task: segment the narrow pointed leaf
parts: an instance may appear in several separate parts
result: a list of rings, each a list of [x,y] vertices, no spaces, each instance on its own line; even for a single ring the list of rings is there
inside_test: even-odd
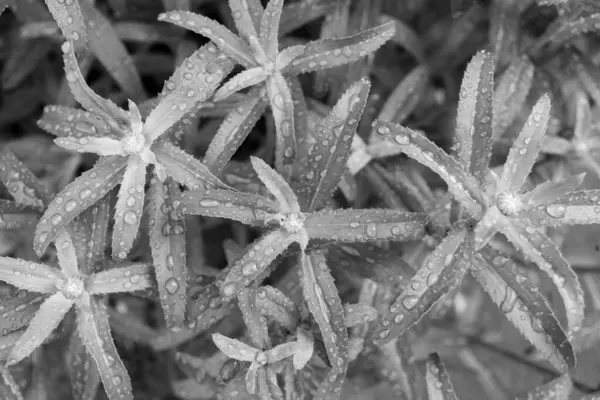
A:
[[[19,384],[15,380],[12,375],[8,367],[3,364],[0,368],[0,374],[3,382],[0,382],[0,388],[2,388],[5,396],[5,400],[24,400],[24,397],[21,391]]]
[[[426,377],[428,396],[429,400],[458,400],[448,373],[440,358],[436,353],[430,354],[426,363]]]
[[[308,131],[308,112],[306,100],[301,83],[297,76],[284,76],[289,86],[293,101],[294,117],[294,132],[298,132],[298,139],[302,133]],[[296,147],[296,154],[298,149]]]
[[[577,275],[563,256],[555,243],[545,234],[539,230],[526,227],[524,223],[514,222],[501,229],[502,233],[543,271],[551,278],[561,297],[565,306],[569,332],[580,330],[584,317],[584,297]]]
[[[62,32],[63,36],[68,40],[72,41],[77,49],[82,48],[86,45],[88,40],[85,22],[81,12],[79,1],[66,2],[58,0],[45,0],[47,6],[54,19],[57,23]]]
[[[429,82],[430,75],[427,67],[423,65],[419,65],[404,77],[393,90],[387,99],[378,116],[378,119],[395,123],[403,123],[406,118],[412,113],[419,103]],[[377,140],[380,136],[373,134],[370,138]]]
[[[111,213],[111,193],[108,193],[99,201],[79,216],[77,221],[83,230],[81,236],[72,235],[73,239],[78,240],[76,247],[81,255],[78,254],[79,264],[79,269],[83,275],[89,275],[95,272],[99,269],[99,265],[105,258],[107,238],[107,234]]]
[[[119,107],[111,101],[103,98],[97,94],[88,86],[80,69],[71,43],[67,41],[62,46],[66,77],[68,83],[72,93],[76,100],[87,110],[97,115],[105,121],[112,127],[119,128],[119,124],[127,123],[129,119],[128,113]]]
[[[494,93],[494,60],[491,54],[483,51],[477,53],[467,66],[462,82],[456,122],[456,152],[458,159],[480,183],[484,184],[487,177],[488,165],[491,157],[492,143],[492,105]]]
[[[59,266],[63,272],[68,277],[79,275],[78,261],[75,246],[71,237],[67,230],[62,230],[57,236],[55,240],[55,244]]]
[[[297,339],[295,352],[293,356],[293,366],[296,371],[303,369],[312,357],[314,350],[314,339],[310,333],[306,332],[302,329],[298,329],[297,334]]]
[[[80,1],[81,11],[88,27],[88,43],[91,50],[99,61],[123,90],[127,97],[136,102],[141,102],[147,97],[138,71],[131,56],[128,52],[125,46],[114,27],[104,14],[95,7],[92,2],[84,1]]]
[[[417,33],[412,28],[409,24],[389,15],[383,14],[379,15],[380,24],[381,23],[393,22],[395,26],[395,32],[393,36],[390,40],[403,48],[407,51],[421,63],[424,58],[425,45]]]
[[[106,305],[102,300],[86,295],[80,301],[79,309],[77,314],[78,332],[83,343],[88,351],[94,359],[99,371],[105,392],[110,400],[133,400],[133,396],[130,379],[126,369],[123,364],[116,349],[111,333]]]
[[[393,36],[395,32],[395,26],[391,21],[382,25],[369,29],[348,37],[336,39],[327,39],[311,42],[306,45],[304,54],[296,59],[286,68],[284,72],[292,74],[297,74],[315,71],[318,69],[329,68],[354,62],[367,55],[375,51]]]
[[[240,361],[254,361],[256,355],[259,351],[236,339],[232,339],[218,333],[212,335],[213,341],[218,348],[226,355],[231,358]]]
[[[69,150],[76,151],[80,153],[94,153],[102,156],[121,155],[122,151],[122,146],[121,142],[109,137],[85,137],[81,138],[69,137],[59,137],[53,141],[58,145]]]
[[[48,245],[64,227],[85,210],[91,206],[112,189],[121,181],[127,162],[127,158],[114,156],[101,159],[92,169],[87,171],[74,181],[65,187],[64,191],[59,193],[49,205],[37,226],[34,242],[34,249],[39,256],[44,252]]]
[[[193,190],[198,189],[214,188],[223,189],[232,189],[226,185],[218,178],[210,172],[207,166],[200,161],[171,143],[164,141],[158,141],[152,148],[157,158],[157,161],[165,167],[168,175],[176,181],[188,187]]]
[[[282,167],[293,164],[296,151],[296,140],[294,116],[294,103],[291,91],[286,80],[281,73],[277,72],[269,77],[266,81],[266,86],[277,134],[276,139],[276,153],[275,155],[276,165],[281,164]]]
[[[511,63],[501,76],[498,82],[493,101],[493,136],[495,140],[499,139],[510,125],[522,111],[531,87],[535,68],[525,55],[511,62]]]
[[[104,294],[128,292],[132,292],[147,289],[153,285],[150,273],[152,266],[145,264],[139,264],[126,267],[113,268],[94,274],[87,279],[86,285],[87,291],[91,294]]]
[[[193,321],[193,332],[202,332],[219,322],[231,312],[233,308],[233,301],[223,301],[220,294],[219,289],[215,282],[215,278],[202,277],[202,282],[191,283],[188,291],[187,314],[189,319]]]
[[[181,326],[185,320],[187,284],[187,261],[184,218],[180,210],[175,209],[174,204],[181,191],[174,181],[168,181],[164,184],[155,178],[151,189],[149,211],[151,216],[149,224],[150,232],[150,245],[157,283],[167,327]]]
[[[262,93],[263,89],[256,89],[250,92],[247,99],[229,112],[220,126],[217,132],[211,141],[203,160],[204,164],[217,176],[221,174],[232,157],[246,138],[264,112],[268,104],[268,100]]]
[[[228,299],[238,294],[240,290],[249,285],[249,283],[265,272],[273,260],[292,244],[300,240],[300,234],[292,234],[283,229],[278,229],[267,234],[252,244],[251,249],[232,266],[224,281],[220,285],[220,291],[223,298]]]
[[[470,271],[494,302],[527,340],[556,368],[560,370],[564,370],[568,367],[564,359],[560,354],[552,340],[548,338],[547,334],[537,327],[541,324],[538,320],[520,299],[515,291],[490,267],[484,264],[480,266],[474,266]]]
[[[261,225],[272,216],[279,212],[279,206],[274,202],[262,196],[250,193],[243,193],[224,190],[216,189],[208,191],[203,190],[191,191],[186,191],[179,199],[178,208],[185,214],[200,215],[210,217],[225,218],[241,222],[248,225]]]
[[[414,131],[403,126],[381,121],[377,121],[374,126],[377,134],[384,136],[386,141],[391,145],[400,147],[405,154],[431,169],[435,172],[447,183],[449,192],[462,204],[466,207],[470,214],[476,216],[481,214],[483,203],[477,181],[452,157],[439,148],[420,132]]]
[[[311,21],[330,13],[337,7],[337,0],[302,0],[285,4],[279,26],[279,36],[281,37],[306,24]]]
[[[331,275],[325,258],[322,253],[313,252],[302,257],[302,273],[300,277],[305,300],[320,329],[328,356],[331,369],[319,386],[315,398],[320,400],[333,399],[338,399],[345,377],[348,366],[348,338],[344,310],[333,279]]]
[[[527,200],[528,207],[543,205],[551,203],[557,199],[573,194],[579,186],[581,186],[585,178],[585,173],[570,176],[558,182],[551,181],[547,181],[537,186],[530,192],[524,195],[522,199]]]
[[[414,356],[412,349],[406,336],[400,336],[382,346],[381,357],[377,360],[381,371],[385,374],[398,398],[413,399],[424,399],[425,377],[421,368],[419,368],[413,360]]]
[[[493,269],[514,292],[531,313],[530,319],[532,328],[541,333],[546,333],[561,356],[569,366],[575,366],[575,353],[567,335],[560,325],[548,303],[537,287],[526,278],[514,262],[487,249],[479,253],[485,258],[487,265]],[[510,309],[512,298],[507,298],[502,311],[506,309]]]
[[[73,305],[73,301],[64,297],[62,293],[55,293],[43,302],[39,310],[31,321],[27,329],[13,348],[8,358],[7,363],[9,365],[15,364],[27,357],[39,346],[47,339],[62,320],[65,315]]]
[[[0,151],[0,180],[6,187],[8,191],[18,204],[38,208],[43,208],[51,198],[47,190],[34,174],[24,165],[8,147],[4,146]]]
[[[94,360],[87,350],[78,334],[74,333],[71,337],[67,351],[66,358],[66,365],[71,385],[71,390],[74,398],[80,400],[94,400],[95,398],[101,381],[97,366]]]
[[[346,163],[349,156],[353,137],[365,106],[370,88],[369,80],[363,79],[357,82],[344,93],[323,122],[319,127],[315,139],[315,143],[310,151],[306,166],[307,170],[301,176],[302,187],[301,191],[307,201],[306,212],[312,212],[320,208],[329,201],[333,191],[336,187],[346,167]]]
[[[253,36],[258,37],[260,30],[260,23],[264,10],[260,0],[229,0],[229,5],[232,12],[233,19],[237,29],[240,34],[246,37]]]
[[[41,214],[37,209],[28,206],[24,206],[12,201],[6,200],[0,200],[0,230],[16,230],[29,228],[35,226]]]
[[[221,88],[217,90],[214,96],[214,101],[221,101],[238,92],[249,87],[257,85],[265,81],[270,74],[261,67],[254,67],[249,69],[248,69],[241,72],[229,79]]]
[[[269,321],[274,321],[292,331],[295,329],[298,322],[299,316],[295,305],[287,296],[277,289],[270,286],[263,286],[258,289],[256,293],[256,306],[262,315],[264,315]]]
[[[359,242],[383,240],[401,241],[418,239],[423,236],[426,219],[424,214],[411,213],[397,210],[383,209],[372,209],[360,210],[349,209],[345,210],[326,210],[306,215],[305,225],[309,238],[349,242]]]
[[[562,155],[564,156],[573,151],[574,149],[573,143],[571,141],[558,136],[544,136],[542,143],[541,152],[548,154],[557,155]]]
[[[143,211],[145,191],[147,163],[136,155],[131,155],[129,159],[118,194],[115,213],[115,222],[113,230],[112,245],[112,253],[114,259],[125,259],[130,251],[137,236]]]
[[[257,348],[266,349],[272,347],[271,341],[269,337],[267,322],[266,318],[262,314],[260,310],[257,306],[256,297],[257,292],[255,288],[246,288],[241,290],[237,297],[238,301],[238,306],[241,312],[248,333],[253,343]],[[268,362],[272,362],[271,361],[268,357]]]
[[[385,343],[404,333],[408,329],[421,320],[424,315],[447,293],[461,282],[468,268],[468,264],[472,250],[472,243],[467,237],[467,233],[463,228],[452,232],[428,255],[419,271],[413,277],[402,293],[389,308],[389,313],[383,317],[383,323],[374,331],[373,338],[379,343]]]
[[[279,44],[278,39],[279,27],[284,0],[270,0],[265,8],[261,19],[260,34],[260,42],[268,57],[271,57],[279,52]]]
[[[282,176],[275,171],[262,160],[256,157],[251,157],[251,163],[259,178],[276,199],[279,206],[279,211],[284,213],[295,212],[300,212],[298,200],[292,189]]]
[[[227,56],[232,58],[247,68],[256,65],[255,61],[251,51],[244,41],[224,26],[207,17],[187,11],[173,11],[158,15],[158,20],[168,22],[192,31],[208,38],[224,52]]]
[[[47,132],[58,137],[74,137],[78,138],[92,136],[103,137],[110,136],[111,132],[109,125],[104,121],[93,114],[80,109],[76,109],[55,105],[45,106],[41,119],[37,121],[38,126]]]
[[[573,384],[572,380],[568,374],[564,374],[559,377],[554,379],[553,380],[530,391],[524,396],[517,397],[516,400],[560,400],[569,398],[573,389]]]
[[[184,60],[165,84],[161,93],[159,104],[151,111],[144,124],[144,133],[148,141],[153,142],[186,115],[197,111],[213,94],[221,82],[233,68],[233,61],[224,54],[212,43],[208,43],[200,48]]]
[[[0,316],[0,334],[5,335],[9,333],[20,329],[29,324],[30,321],[38,310],[40,305],[47,297],[38,293],[31,293],[24,291],[19,291],[13,296],[5,297],[0,300],[0,306],[2,310]]]
[[[522,215],[538,227],[551,226],[593,224],[600,223],[600,190],[579,190],[560,197],[556,199],[549,200],[537,205],[522,212]]]
[[[497,192],[511,192],[516,191],[521,188],[530,172],[541,148],[543,138],[546,132],[550,115],[551,104],[548,95],[543,95],[533,108],[533,109],[516,141],[511,148],[498,186]]]
[[[57,269],[49,267],[44,264],[40,264],[20,259],[4,257],[0,257],[0,280],[15,286],[21,289],[43,293],[52,293],[56,291],[56,283],[63,279],[62,273]]]
[[[575,37],[597,30],[597,26],[600,21],[600,13],[596,12],[591,12],[587,15],[583,16],[576,13],[569,18],[557,18],[536,41],[527,51],[537,57],[541,56],[541,52],[549,48],[556,49]]]

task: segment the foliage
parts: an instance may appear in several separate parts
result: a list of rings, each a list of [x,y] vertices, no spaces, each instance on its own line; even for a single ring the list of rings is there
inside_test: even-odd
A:
[[[600,395],[598,375],[600,288],[598,268],[600,209],[599,121],[600,77],[597,35],[600,11],[596,1],[502,0],[461,2],[373,0],[176,0],[0,0],[0,81],[3,93],[0,111],[0,263],[0,397],[8,399],[315,399],[594,399]]]

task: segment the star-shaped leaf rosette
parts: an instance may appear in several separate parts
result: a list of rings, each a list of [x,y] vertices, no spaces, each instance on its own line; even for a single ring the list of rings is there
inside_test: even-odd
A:
[[[66,76],[74,96],[88,112],[57,106],[47,106],[39,123],[41,127],[58,137],[55,141],[60,146],[80,152],[90,152],[103,156],[97,164],[70,184],[51,202],[37,227],[34,246],[37,253],[41,255],[48,245],[69,222],[119,184],[120,188],[116,208],[112,246],[113,258],[125,259],[135,240],[143,212],[147,166],[153,165],[156,176],[162,181],[169,177],[184,185],[194,189],[208,185],[224,186],[202,163],[167,141],[157,140],[185,116],[200,107],[202,102],[210,97],[219,83],[232,67],[232,62],[211,43],[205,45],[185,60],[165,85],[158,104],[143,122],[138,106],[129,101],[129,111],[123,110],[109,100],[102,98],[92,91],[86,83],[79,69],[72,44],[65,41],[63,48]]]
[[[271,272],[270,265],[289,247],[296,244],[300,247],[301,283],[305,300],[321,331],[332,369],[319,387],[316,399],[338,398],[348,365],[348,337],[344,309],[323,253],[310,250],[305,254],[309,242],[372,242],[384,240],[399,241],[420,239],[424,234],[426,216],[421,214],[385,209],[324,209],[329,203],[345,168],[356,127],[365,105],[370,85],[364,78],[350,87],[342,96],[318,130],[318,139],[310,150],[307,158],[300,162],[305,166],[303,175],[296,180],[288,181],[260,159],[253,157],[251,162],[259,178],[272,195],[272,198],[250,193],[242,193],[219,189],[185,192],[177,202],[183,213],[231,219],[250,225],[268,228],[264,235],[248,247],[243,255],[215,281],[223,302],[227,303],[253,282],[262,282]]]
[[[100,232],[94,232],[96,228],[92,227],[88,237],[81,230],[73,229],[78,234],[83,234],[76,246],[67,230],[60,231],[54,240],[60,269],[46,265],[19,259],[4,257],[0,257],[0,280],[26,291],[40,293],[46,296],[29,325],[12,349],[7,360],[7,365],[13,365],[27,357],[48,338],[74,306],[77,311],[77,330],[82,343],[94,360],[108,397],[112,400],[123,399],[133,399],[130,381],[126,370],[118,355],[111,337],[104,295],[114,293],[132,292],[146,289],[152,286],[151,265],[136,265],[110,269],[99,272],[91,272],[104,253],[103,248],[96,247],[92,240],[97,239],[99,243],[105,244]],[[102,211],[96,210],[83,218],[85,226],[96,215],[107,215],[108,207],[104,203]],[[98,223],[101,232],[105,232],[106,224]],[[84,242],[91,243],[92,248],[84,247]],[[81,353],[77,357],[87,357],[85,352]]]
[[[546,226],[600,223],[598,191],[574,191],[582,180],[582,176],[573,176],[556,183],[548,181],[526,192],[523,187],[540,151],[550,115],[550,99],[546,94],[537,102],[510,151],[500,177],[492,173],[488,167],[493,141],[493,77],[494,67],[492,55],[480,51],[469,64],[462,83],[458,110],[455,142],[452,155],[447,154],[422,134],[396,124],[380,121],[374,124],[376,131],[392,146],[398,146],[408,155],[438,173],[447,183],[448,189],[457,203],[453,212],[456,223],[448,235],[425,261],[424,265],[392,306],[389,313],[376,333],[376,341],[385,342],[400,334],[419,320],[448,289],[449,282],[459,283],[466,270],[470,271],[519,330],[560,370],[573,365],[574,359],[568,338],[537,288],[532,287],[516,265],[511,264],[502,255],[496,255],[485,245],[500,231],[512,244],[551,278],[563,301],[566,309],[567,331],[570,335],[580,329],[584,314],[583,294],[577,276],[558,248],[544,232]]]
[[[264,9],[259,0],[230,0],[229,4],[232,12],[233,19],[240,36],[236,35],[224,26],[207,17],[189,12],[174,11],[159,15],[159,19],[182,27],[209,38],[226,54],[247,69],[226,82],[215,94],[215,100],[221,100],[241,90],[252,87],[245,102],[230,113],[221,127],[206,154],[205,163],[218,171],[224,166],[245,138],[266,108],[270,104],[275,122],[277,135],[275,164],[280,171],[280,166],[293,164],[296,147],[295,131],[305,129],[306,114],[301,109],[295,110],[295,103],[304,104],[303,91],[293,89],[298,83],[292,78],[296,75],[333,67],[354,62],[376,50],[395,34],[395,25],[390,22],[345,38],[321,40],[288,47],[280,51],[279,43],[280,23],[288,8],[290,16],[296,13],[296,3],[284,8],[282,0],[271,0]]]

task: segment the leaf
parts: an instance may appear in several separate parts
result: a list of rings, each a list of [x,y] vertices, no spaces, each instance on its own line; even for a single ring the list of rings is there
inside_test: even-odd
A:
[[[91,294],[104,294],[130,292],[147,289],[152,286],[152,281],[150,275],[151,265],[145,264],[138,264],[125,267],[121,267],[113,268],[100,272],[94,274],[89,277],[86,282],[86,289]]]
[[[73,305],[73,300],[66,299],[63,294],[59,292],[52,295],[44,301],[35,315],[30,322],[28,327],[13,348],[7,360],[7,366],[13,365],[18,363],[29,355],[49,337],[62,320],[65,315]]]
[[[386,376],[398,397],[402,399],[424,399],[425,377],[421,368],[413,361],[414,355],[408,340],[405,336],[401,336],[383,345],[377,362],[380,369]]]
[[[516,0],[511,0],[506,2],[492,2],[490,9],[490,13],[491,19],[489,33],[490,39],[493,49],[494,62],[498,65],[503,65],[517,57],[520,28],[518,22],[520,19],[520,3]]]
[[[243,319],[252,342],[257,348],[264,349],[270,348],[272,346],[269,336],[266,318],[262,314],[260,308],[258,308],[256,300],[257,292],[255,288],[245,288],[240,291],[237,297],[238,301],[238,306],[242,314]]]
[[[493,126],[492,128],[494,140],[498,140],[510,125],[518,116],[522,111],[531,88],[535,67],[526,56],[521,56],[511,62],[498,81],[493,100]]]
[[[30,321],[39,308],[39,305],[45,300],[47,296],[36,293],[31,293],[24,291],[18,291],[15,295],[5,297],[0,300],[0,307],[2,311],[0,315],[0,334],[5,335],[18,330],[29,324]]]
[[[14,379],[10,371],[6,366],[2,365],[0,368],[0,373],[2,377],[3,382],[0,382],[2,386],[6,400],[23,400],[24,398],[17,383]]]
[[[455,142],[457,158],[462,164],[478,181],[481,185],[485,185],[492,148],[492,106],[494,95],[494,58],[489,52],[481,51],[476,54],[469,63],[465,72],[461,86],[459,103],[457,113]]]
[[[245,67],[249,68],[256,65],[252,52],[245,42],[224,26],[209,18],[187,11],[173,11],[158,15],[158,20],[168,22],[192,31],[209,39],[223,51],[227,56],[232,58]]]
[[[261,19],[260,34],[260,42],[267,55],[270,57],[277,54],[279,50],[278,34],[283,5],[283,0],[270,0],[267,5],[264,11]]]
[[[228,299],[237,294],[252,281],[265,272],[271,263],[279,255],[293,243],[300,240],[300,233],[293,234],[283,229],[278,229],[267,234],[254,242],[248,252],[233,265],[224,280],[220,283],[219,287],[221,294],[224,299]]]
[[[449,375],[439,356],[435,353],[430,354],[426,363],[426,377],[428,396],[429,400],[459,400],[455,392]]]
[[[42,254],[50,243],[64,227],[85,210],[90,207],[118,184],[120,183],[127,163],[127,158],[114,156],[101,159],[93,168],[85,172],[78,178],[65,187],[63,191],[57,195],[49,205],[36,228],[34,243],[34,249],[38,255]]]
[[[319,126],[314,145],[310,151],[304,172],[301,176],[302,188],[300,192],[307,200],[307,204],[304,209],[308,212],[312,212],[322,207],[331,198],[331,193],[336,187],[344,171],[351,147],[352,139],[365,106],[370,88],[369,80],[362,79],[350,87],[341,97],[322,124]]]
[[[278,203],[278,211],[284,213],[296,213],[300,212],[300,207],[296,196],[292,189],[282,176],[274,170],[262,160],[259,158],[251,156],[251,163],[259,178],[267,188],[271,194],[275,197]]]
[[[534,56],[539,57],[542,51],[548,51],[549,49],[558,49],[567,42],[580,35],[598,30],[597,26],[600,21],[600,13],[591,12],[587,15],[583,16],[576,14],[570,18],[565,19],[559,18],[547,28],[543,35],[538,38],[527,51]]]
[[[564,370],[568,367],[564,359],[560,354],[556,346],[543,330],[538,327],[541,323],[520,299],[515,291],[490,267],[484,264],[480,266],[473,265],[470,271],[494,302],[525,338],[556,368],[560,370]]]
[[[381,23],[393,22],[395,26],[395,32],[390,40],[402,47],[412,55],[420,64],[424,59],[425,46],[418,34],[414,31],[410,25],[392,16],[384,14],[378,15]]]
[[[550,115],[551,104],[548,95],[544,95],[538,101],[534,107],[517,139],[511,148],[500,179],[497,189],[497,193],[508,192],[515,192],[521,188],[530,172],[541,148],[542,140],[546,132]]]
[[[533,229],[521,222],[513,221],[513,223],[502,228],[501,232],[520,250],[551,278],[559,293],[565,306],[569,332],[576,331],[581,328],[584,316],[584,296],[577,275],[562,255],[557,245],[545,234],[537,229]]]
[[[140,75],[135,67],[134,60],[127,51],[125,46],[114,27],[104,14],[97,9],[92,3],[84,0],[79,2],[82,13],[87,23],[86,24],[89,30],[88,35],[88,42],[90,49],[129,98],[136,102],[140,102],[146,99],[147,96],[141,81]]]
[[[569,338],[559,323],[548,303],[537,287],[532,283],[522,274],[522,270],[512,261],[488,249],[480,252],[483,256],[487,263],[487,266],[492,268],[499,277],[513,290],[515,294],[531,314],[530,319],[532,328],[537,332],[547,334],[561,356],[569,366],[575,365],[575,352]],[[503,312],[510,309],[512,299],[508,299],[501,309]]]
[[[20,259],[5,257],[0,257],[0,280],[4,281],[21,289],[43,293],[52,293],[56,291],[56,283],[63,279],[63,275],[59,270],[40,264]]]
[[[137,155],[131,155],[128,159],[128,163],[123,176],[115,209],[115,221],[113,229],[112,246],[112,255],[115,260],[125,260],[132,247],[138,233],[140,222],[142,218],[144,202],[147,164],[142,158]]]
[[[302,256],[300,279],[305,300],[320,329],[328,356],[331,369],[318,388],[315,398],[320,400],[335,399],[339,397],[349,363],[348,354],[348,338],[344,310],[332,277],[323,254],[318,252],[313,252]]]
[[[18,204],[38,208],[43,208],[46,203],[52,198],[47,190],[34,174],[24,165],[8,147],[4,146],[0,151],[0,181],[7,187],[8,191]]]
[[[213,94],[221,82],[233,68],[233,61],[224,54],[212,43],[208,43],[200,48],[184,60],[165,84],[161,93],[159,104],[151,111],[144,124],[144,134],[149,142],[153,142],[186,115],[190,113],[195,113]]]
[[[122,143],[119,141],[109,137],[85,137],[81,138],[69,137],[60,137],[54,140],[57,145],[69,150],[76,151],[80,153],[95,153],[101,156],[121,155],[123,147]]]
[[[100,382],[100,377],[97,366],[78,335],[75,332],[70,339],[66,355],[66,365],[68,374],[71,384],[71,390],[74,398],[81,400],[95,400]]]
[[[465,229],[457,229],[450,232],[442,242],[428,255],[420,268],[413,277],[410,282],[389,308],[389,313],[383,317],[383,321],[373,334],[374,340],[378,343],[385,343],[402,334],[422,319],[425,314],[447,293],[459,284],[467,271],[472,250],[473,243],[467,236]]]
[[[88,38],[87,35],[85,22],[81,12],[79,1],[66,2],[58,0],[45,0],[47,7],[60,28],[64,37],[75,44],[76,49],[83,48],[87,43]]]
[[[425,214],[420,214],[388,209],[368,209],[362,210],[349,209],[345,210],[326,210],[306,215],[305,225],[309,238],[349,242],[359,242],[383,240],[401,241],[418,239],[423,236],[426,219]]]
[[[308,363],[312,357],[314,350],[314,340],[312,336],[309,332],[306,332],[302,329],[298,329],[297,333],[297,337],[296,348],[293,357],[293,366],[296,371],[303,369]]]
[[[57,236],[55,240],[55,245],[59,266],[64,274],[68,277],[78,276],[79,274],[78,262],[77,258],[76,249],[71,237],[67,230],[62,230]]]
[[[306,44],[304,55],[295,59],[283,72],[294,75],[342,65],[354,62],[367,55],[374,52],[393,36],[395,32],[395,26],[393,22],[389,22],[379,26],[365,30],[354,35],[343,38],[335,39],[326,39],[310,42]]]
[[[221,101],[226,99],[230,96],[242,90],[252,86],[255,86],[265,81],[270,75],[270,73],[264,70],[263,67],[252,67],[237,74],[231,78],[220,88],[216,92],[214,96],[214,101]]]
[[[185,191],[178,199],[178,208],[185,214],[200,215],[210,217],[225,218],[241,222],[248,225],[262,225],[274,215],[279,212],[279,206],[273,201],[257,194],[235,192],[227,190],[216,189],[208,191],[203,190],[189,191]]]
[[[110,400],[133,400],[133,395],[129,375],[120,358],[111,335],[108,315],[105,302],[84,294],[78,307],[77,320],[78,332],[86,348],[94,359],[99,371],[103,384],[104,390]]]
[[[85,251],[83,254],[83,260],[79,262],[79,268],[82,274],[89,275],[98,270],[98,265],[105,257],[107,233],[109,223],[112,195],[108,192],[102,199],[79,216],[77,221],[88,231],[75,247]]]
[[[233,307],[231,299],[225,300],[222,299],[218,287],[213,278],[203,277],[200,282],[191,283],[188,291],[187,314],[189,319],[193,321],[192,326],[193,332],[202,332],[209,328],[224,318],[232,311]],[[192,293],[195,289],[198,293]]]
[[[581,186],[585,178],[585,172],[577,175],[571,175],[560,181],[556,182],[548,180],[535,187],[533,190],[525,194],[522,198],[524,202],[526,201],[528,208],[545,204],[551,203],[557,199],[564,196],[573,195],[573,192],[580,186]]]
[[[246,138],[264,112],[268,103],[267,99],[262,93],[265,88],[257,88],[249,93],[248,98],[230,111],[227,115],[210,143],[203,160],[204,164],[217,176],[221,174],[230,160]]]
[[[111,101],[103,98],[94,92],[87,84],[78,64],[73,47],[69,41],[62,44],[62,48],[66,79],[73,95],[77,101],[87,110],[95,114],[108,123],[113,130],[120,132],[120,124],[128,124],[129,120],[129,114]]]
[[[287,34],[311,21],[330,13],[334,10],[337,4],[337,0],[302,0],[300,1],[285,4],[279,25],[279,36],[282,37]]]
[[[422,98],[429,82],[430,76],[428,68],[423,65],[419,65],[409,72],[397,85],[386,100],[378,116],[378,119],[395,123],[402,123],[415,110]],[[372,134],[370,140],[377,140],[380,136]]]
[[[600,223],[600,190],[579,190],[560,197],[556,199],[548,200],[527,209],[518,215],[525,218],[535,226],[539,227],[552,226],[593,224]]]
[[[58,137],[74,137],[79,138],[92,136],[95,137],[110,137],[112,133],[110,126],[105,121],[93,114],[83,110],[67,107],[55,105],[44,106],[42,117],[37,122],[39,127],[49,133]]]
[[[573,383],[569,375],[570,374],[563,374],[557,378],[528,392],[526,396],[520,396],[515,399],[517,400],[560,400],[569,398],[573,388]]]
[[[218,333],[212,334],[212,335],[213,341],[217,347],[227,356],[236,360],[243,361],[248,361],[252,362],[260,351],[243,343],[236,339],[232,339]]]
[[[262,315],[264,315],[269,320],[274,321],[292,331],[295,329],[299,321],[299,316],[294,303],[283,293],[277,289],[270,286],[263,286],[257,289],[255,298],[256,306]]]
[[[280,168],[293,164],[296,151],[296,140],[294,116],[294,103],[291,91],[286,81],[281,73],[277,72],[268,77],[266,81],[266,86],[277,133],[276,142],[276,152],[275,156],[276,164],[281,164]],[[283,0],[274,0],[278,2]]]
[[[344,305],[346,324],[348,328],[358,325],[362,324],[366,322],[370,322],[374,321],[378,318],[378,314],[377,310],[373,307],[365,304],[357,303],[355,304],[348,304]]]
[[[453,158],[439,148],[421,133],[402,126],[381,121],[377,121],[374,126],[375,130],[379,135],[383,135],[385,140],[393,146],[399,146],[405,154],[434,171],[447,183],[449,192],[454,196],[456,200],[465,206],[471,215],[476,216],[481,215],[483,202],[477,181]]]
[[[0,230],[15,230],[26,229],[35,226],[41,213],[37,209],[26,206],[20,205],[12,201],[0,199]]]
[[[176,209],[174,205],[176,197],[181,195],[181,191],[174,181],[168,181],[164,184],[154,178],[151,189],[149,209],[150,217],[149,227],[150,231],[150,246],[161,303],[167,324],[169,328],[183,325],[185,318],[187,293],[187,261],[184,218],[180,210]]]
[[[157,161],[165,167],[168,175],[176,181],[188,187],[193,190],[200,189],[213,189],[213,188],[233,190],[210,172],[207,166],[195,158],[171,143],[164,141],[159,141],[154,144],[152,149],[157,158]]]
[[[232,14],[234,22],[239,33],[245,37],[254,36],[258,37],[258,33],[260,29],[260,22],[264,11],[260,0],[229,0],[229,4]]]

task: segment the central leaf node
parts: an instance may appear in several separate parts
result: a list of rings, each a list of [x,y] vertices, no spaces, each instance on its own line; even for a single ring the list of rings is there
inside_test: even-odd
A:
[[[144,136],[140,134],[132,134],[128,135],[121,140],[123,151],[127,154],[137,154],[141,153],[144,149],[146,144],[146,140]]]
[[[75,300],[79,298],[83,295],[85,289],[84,282],[82,277],[70,277],[59,286],[59,289],[66,298],[71,300]]]
[[[305,218],[303,214],[299,213],[278,213],[270,220],[274,220],[278,222],[280,226],[284,228],[287,232],[294,233],[301,232],[304,228],[304,222]]]
[[[522,201],[517,195],[513,193],[504,192],[497,195],[495,200],[498,208],[501,213],[506,216],[513,216],[520,212],[523,207]]]
[[[260,352],[257,353],[255,357],[255,361],[261,365],[266,365],[268,361],[268,358],[265,352],[260,351]]]

